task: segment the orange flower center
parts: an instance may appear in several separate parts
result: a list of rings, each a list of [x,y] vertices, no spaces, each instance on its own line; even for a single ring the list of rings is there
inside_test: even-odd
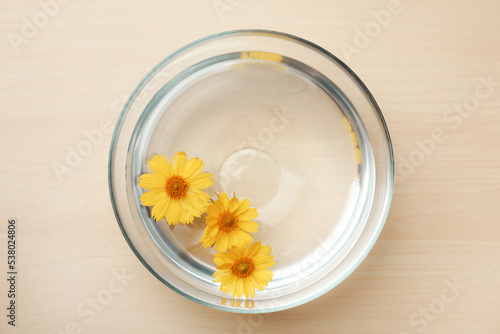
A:
[[[225,232],[230,232],[237,228],[237,218],[234,214],[234,213],[227,211],[226,211],[219,215],[219,217],[217,223],[219,227],[219,229]]]
[[[254,270],[255,270],[255,266],[252,259],[251,259],[247,257],[244,257],[236,259],[231,268],[232,273],[239,278],[245,278],[251,275]]]
[[[182,177],[175,175],[167,179],[166,183],[165,184],[165,189],[169,197],[176,199],[184,198],[188,190],[188,185]]]

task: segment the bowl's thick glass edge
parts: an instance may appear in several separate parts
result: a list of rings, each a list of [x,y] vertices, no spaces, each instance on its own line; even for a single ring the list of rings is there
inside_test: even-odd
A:
[[[190,43],[179,49],[165,58],[152,69],[147,74],[140,82],[129,97],[122,110],[116,124],[111,141],[108,159],[108,186],[110,195],[110,199],[114,214],[120,229],[130,248],[139,260],[155,277],[172,290],[189,299],[199,304],[213,308],[234,313],[248,314],[277,312],[301,305],[313,300],[329,291],[339,284],[347,277],[361,264],[373,247],[377,240],[384,226],[389,213],[390,207],[392,201],[394,186],[394,159],[392,143],[386,122],[380,109],[373,96],[360,78],[350,69],[348,65],[327,50],[316,44],[302,38],[289,34],[276,31],[261,29],[240,29],[227,31],[207,36]],[[157,274],[141,256],[127,235],[121,222],[115,202],[112,179],[113,177],[113,159],[115,152],[115,146],[118,134],[120,131],[131,104],[138,95],[143,86],[147,84],[155,73],[166,64],[170,62],[182,54],[199,45],[218,38],[228,35],[234,35],[236,34],[271,34],[278,38],[289,38],[304,44],[322,53],[337,63],[357,82],[367,95],[377,112],[387,140],[390,161],[388,173],[389,179],[387,186],[387,196],[385,200],[385,211],[379,220],[378,227],[364,253],[360,255],[357,261],[343,276],[321,291],[298,302],[263,310],[259,309],[251,309],[230,307],[219,305],[210,304],[186,294],[169,283]]]

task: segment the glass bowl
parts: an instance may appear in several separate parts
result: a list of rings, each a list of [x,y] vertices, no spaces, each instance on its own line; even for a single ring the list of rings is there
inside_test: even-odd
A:
[[[393,188],[393,153],[388,130],[375,100],[360,79],[334,55],[309,41],[283,33],[260,30],[239,30],[212,35],[185,46],[162,61],[143,79],[128,100],[118,120],[112,140],[109,161],[109,185],[112,204],[119,226],[133,251],[150,272],[171,289],[200,304],[227,311],[243,313],[258,313],[278,311],[305,303],[327,292],[347,277],[367,255],[382,229],[389,210]],[[204,219],[196,219],[194,224],[169,226],[164,219],[158,222],[151,218],[149,208],[141,205],[139,197],[145,191],[137,185],[140,174],[151,173],[147,163],[155,154],[163,154],[171,159],[176,151],[185,151],[189,158],[198,157],[206,163],[205,171],[213,174],[215,184],[205,191],[210,194],[225,192],[249,199],[259,212],[259,231],[253,235],[255,240],[271,246],[276,263],[271,269],[275,276],[264,291],[258,290],[251,300],[234,298],[223,294],[214,280],[214,248],[203,248],[199,242],[205,226]]]

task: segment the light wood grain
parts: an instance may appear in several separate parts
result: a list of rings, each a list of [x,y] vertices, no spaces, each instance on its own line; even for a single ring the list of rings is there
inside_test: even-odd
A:
[[[357,27],[364,29],[369,22],[375,22],[371,12],[387,9],[390,1],[231,1],[221,20],[212,1],[67,1],[16,53],[8,38],[12,32],[22,37],[23,26],[42,10],[38,0],[0,2],[0,167],[1,173],[0,276],[5,278],[7,218],[18,219],[18,311],[15,329],[6,324],[7,281],[0,279],[0,333],[62,333],[73,321],[82,333],[414,333],[500,333],[500,86],[496,89],[455,128],[442,117],[448,108],[474,94],[482,76],[500,82],[500,3],[496,1],[400,1],[400,10],[359,53],[349,55],[342,51],[346,44],[354,45]],[[383,111],[392,136],[399,178],[387,223],[375,247],[358,269],[338,287],[306,305],[269,315],[252,317],[221,312],[193,303],[165,287],[144,268],[127,245],[117,225],[109,201],[106,169],[111,133],[101,129],[102,139],[79,164],[63,175],[55,175],[54,162],[64,164],[69,147],[73,149],[85,138],[83,131],[97,130],[103,119],[115,123],[123,100],[152,66],[180,47],[207,34],[239,28],[264,28],[292,33],[317,43],[347,62],[369,87]],[[114,279],[113,270],[134,276],[94,317],[79,314],[78,309],[103,292]],[[410,174],[402,166],[420,149],[416,142],[429,139],[436,128],[442,128],[446,137]],[[425,318],[418,313],[441,304],[443,290],[456,279],[462,287],[445,307]]]

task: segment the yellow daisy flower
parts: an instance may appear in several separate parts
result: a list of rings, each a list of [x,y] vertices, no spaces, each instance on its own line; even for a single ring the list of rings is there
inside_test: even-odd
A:
[[[150,190],[142,194],[140,198],[143,206],[153,206],[151,213],[152,217],[157,221],[161,220],[164,216],[170,225],[177,225],[180,221],[183,225],[192,223],[194,217],[199,217],[204,213],[206,208],[210,201],[210,196],[201,190],[211,186],[214,182],[210,173],[202,173],[205,165],[202,160],[195,158],[188,159],[184,152],[177,152],[174,156],[172,163],[163,155],[155,155],[149,162],[149,166],[153,174],[144,174],[140,176],[138,184],[143,188]]]
[[[250,244],[253,240],[251,233],[257,232],[258,224],[252,220],[256,218],[258,214],[255,208],[249,208],[251,204],[246,198],[240,201],[234,196],[230,201],[226,193],[218,194],[218,200],[207,207],[207,213],[206,222],[207,226],[204,231],[204,234],[200,240],[204,247],[209,247],[215,245],[217,252],[223,252],[234,245]]]
[[[234,246],[229,249],[229,252],[215,254],[214,261],[217,265],[217,270],[214,274],[215,282],[221,282],[220,290],[226,294],[230,292],[235,297],[240,298],[243,294],[247,299],[255,296],[255,289],[263,290],[273,276],[272,270],[267,269],[275,264],[274,257],[270,254],[272,250],[268,245],[262,246],[260,241],[251,245],[239,246]]]

